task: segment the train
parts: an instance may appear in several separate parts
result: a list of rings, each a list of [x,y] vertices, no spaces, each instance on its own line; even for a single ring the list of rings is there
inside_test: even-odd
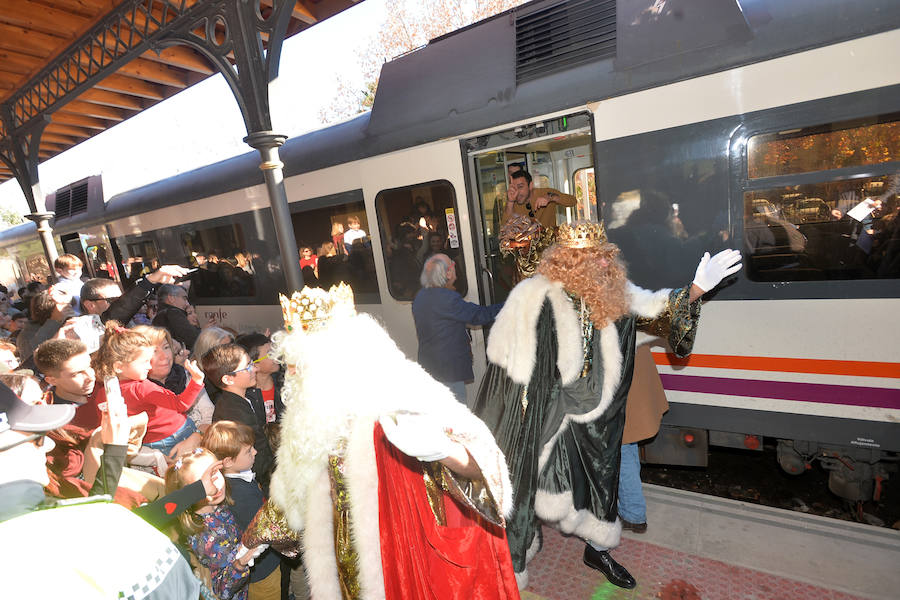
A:
[[[686,285],[702,253],[735,246],[744,252],[744,269],[729,283],[707,296],[692,357],[678,360],[660,339],[648,339],[670,405],[657,438],[642,449],[646,461],[704,465],[709,444],[758,450],[765,438],[777,440],[777,461],[787,473],[801,474],[817,460],[828,470],[831,491],[850,500],[879,499],[900,453],[900,364],[897,352],[900,306],[900,70],[889,57],[900,55],[900,5],[892,0],[763,2],[755,0],[537,0],[445,36],[383,65],[372,112],[289,140],[281,150],[293,227],[299,245],[319,254],[319,267],[303,270],[312,282],[349,281],[361,309],[376,315],[411,359],[417,355],[411,307],[422,259],[436,250],[451,254],[458,267],[458,290],[469,302],[502,302],[512,285],[510,267],[497,242],[509,167],[526,167],[538,184],[576,196],[576,205],[557,209],[557,223],[580,219],[601,220],[622,253],[633,282],[650,289]],[[88,274],[128,282],[155,263],[197,266],[190,297],[200,314],[240,331],[279,327],[278,293],[286,291],[272,217],[256,153],[251,152],[104,199],[101,177],[87,177],[47,196],[59,249],[84,256]],[[15,288],[47,268],[32,223],[0,232],[0,279]],[[476,379],[467,386],[470,400],[486,367],[486,329],[471,329]],[[348,367],[347,384],[365,388]]]

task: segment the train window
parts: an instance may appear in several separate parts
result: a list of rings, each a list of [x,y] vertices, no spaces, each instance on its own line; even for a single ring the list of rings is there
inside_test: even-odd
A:
[[[744,192],[744,243],[748,258],[748,276],[755,281],[786,281],[888,278],[900,277],[900,212],[900,175],[894,175],[779,187]]]
[[[191,277],[190,294],[195,298],[221,298],[254,296],[256,292],[255,275],[255,258],[247,249],[242,226],[237,223],[199,229],[181,233],[181,243],[192,267],[197,267],[198,271]]]
[[[572,176],[574,192],[576,199],[575,214],[571,217],[576,220],[587,220],[596,221],[598,217],[597,202],[596,183],[593,167],[577,169]]]
[[[747,171],[743,186],[743,232],[748,277],[755,282],[849,280],[900,277],[900,194],[900,176],[895,167],[900,158],[900,114],[889,115],[751,136],[747,146]]]
[[[770,133],[751,137],[748,142],[748,176],[752,179],[885,163],[900,159],[900,115],[894,114],[848,123],[842,123]]]
[[[397,300],[408,301],[413,299],[420,286],[419,279],[422,266],[427,258],[438,253],[446,254],[455,261],[457,270],[455,289],[464,296],[468,290],[457,220],[457,211],[453,186],[449,182],[440,181],[380,191],[376,198],[376,211],[378,216],[388,283],[391,294]]]
[[[159,265],[159,257],[156,245],[153,240],[138,239],[136,240],[120,241],[118,247],[122,257],[122,270],[125,286],[129,288],[144,274],[156,269]]]
[[[360,192],[352,192],[334,197],[311,199],[292,205],[292,209],[297,211],[291,216],[299,251],[304,282],[306,286],[327,288],[343,282],[352,287],[357,304],[380,304],[380,297],[371,242],[369,235],[370,229],[364,203]]]

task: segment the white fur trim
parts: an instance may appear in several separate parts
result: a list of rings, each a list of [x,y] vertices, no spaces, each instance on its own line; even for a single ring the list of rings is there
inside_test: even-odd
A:
[[[577,379],[583,364],[583,354],[580,329],[578,317],[560,282],[553,282],[541,275],[536,275],[519,283],[510,294],[492,326],[487,348],[488,359],[506,370],[508,375],[516,384],[527,385],[534,369],[537,349],[537,323],[545,298],[550,299],[556,323],[559,350],[557,364],[565,385]]]
[[[663,289],[655,291],[650,291],[636,285],[629,281],[627,282],[626,293],[628,298],[629,310],[634,315],[645,318],[654,318],[660,315],[665,309],[668,303],[668,299],[671,289]]]
[[[621,523],[617,518],[614,522],[598,520],[590,511],[583,509],[575,510],[571,492],[556,494],[538,490],[535,497],[535,510],[538,517],[566,534],[575,535],[582,539],[607,548],[615,548],[619,543],[621,532]]]
[[[529,579],[527,568],[520,572],[514,573],[516,580],[518,589],[522,590],[528,587]]]
[[[327,469],[323,467],[315,478],[315,483],[306,494],[305,522],[318,524],[314,527],[309,527],[303,530],[304,563],[313,598],[325,600],[340,600],[342,595],[339,583],[333,536],[333,505],[331,495],[331,487]]]
[[[527,550],[526,549],[525,561],[526,565],[531,562],[541,549],[541,542],[540,544],[541,537],[536,531],[531,542]]]
[[[600,335],[600,346],[604,370],[600,401],[592,410],[582,414],[569,414],[565,415],[558,429],[551,439],[544,445],[539,456],[538,466],[539,472],[542,471],[558,438],[565,430],[570,422],[583,423],[589,423],[604,413],[610,404],[621,380],[622,356],[619,344],[618,331],[613,323],[596,332]]]
[[[363,314],[336,319],[324,329],[311,333],[297,332],[279,336],[275,351],[295,368],[286,379],[282,397],[287,408],[282,423],[282,437],[271,487],[272,497],[284,510],[291,527],[303,531],[309,577],[314,598],[324,600],[341,599],[333,541],[333,508],[328,462],[329,454],[341,453],[341,440],[347,440],[343,450],[345,481],[350,499],[351,536],[359,557],[361,592],[364,600],[379,600],[385,597],[380,548],[378,509],[378,482],[372,431],[377,418],[400,411],[429,414],[452,433],[451,437],[465,445],[482,470],[501,511],[508,516],[512,509],[512,492],[505,460],[486,425],[455,399],[447,387],[432,379],[419,365],[407,359],[375,319]],[[346,377],[346,364],[354,364],[354,377],[367,383],[365,390],[347,390],[336,395],[334,385]]]
[[[374,418],[364,417],[357,420],[349,437],[345,455],[345,482],[350,499],[351,535],[358,557],[360,592],[362,600],[381,600],[385,598],[384,579],[380,548],[379,509],[379,485],[375,452],[373,440],[374,430]]]

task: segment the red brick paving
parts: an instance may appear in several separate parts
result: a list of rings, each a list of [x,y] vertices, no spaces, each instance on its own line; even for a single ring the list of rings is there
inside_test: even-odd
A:
[[[564,536],[557,531],[544,527],[544,548],[529,565],[529,586],[523,593],[523,600],[639,600],[647,599],[670,600],[863,600],[858,597],[809,584],[714,560],[673,550],[631,538],[623,538],[620,546],[613,551],[614,558],[628,569],[639,584],[634,590],[625,590],[608,583],[602,574],[584,565],[582,561],[584,543],[577,538]]]

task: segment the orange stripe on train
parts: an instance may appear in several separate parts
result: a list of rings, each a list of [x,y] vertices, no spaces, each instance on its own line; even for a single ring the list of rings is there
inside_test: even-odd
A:
[[[900,363],[886,362],[852,361],[771,357],[737,356],[702,354],[693,354],[686,358],[678,358],[673,353],[652,352],[656,365],[665,365],[780,372],[788,372],[839,375],[893,378],[900,378]]]

